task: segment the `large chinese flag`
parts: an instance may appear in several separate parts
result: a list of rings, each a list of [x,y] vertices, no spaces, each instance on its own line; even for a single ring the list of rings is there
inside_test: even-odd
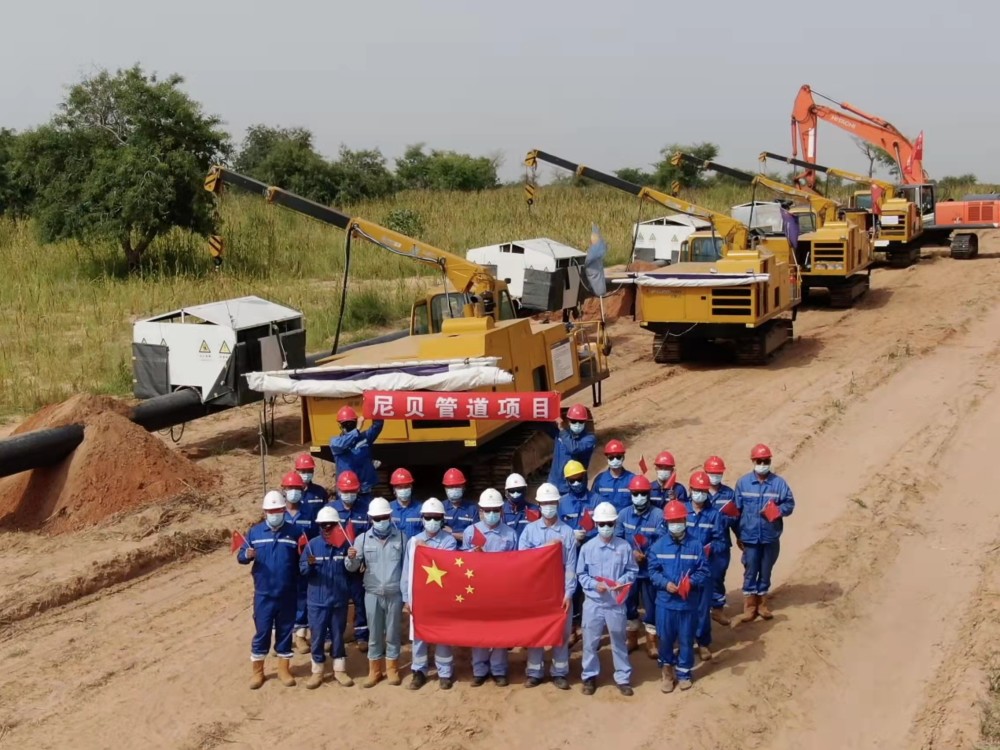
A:
[[[567,614],[562,609],[565,585],[562,545],[548,545],[530,550],[494,553],[444,550],[418,545],[413,560],[412,599],[414,637],[425,642],[457,646],[489,648],[540,647],[560,645],[563,641]]]

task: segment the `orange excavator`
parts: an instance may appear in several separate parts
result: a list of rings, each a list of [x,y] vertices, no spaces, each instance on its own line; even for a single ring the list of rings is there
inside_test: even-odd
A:
[[[864,111],[846,102],[838,102],[803,85],[800,89],[794,103],[791,119],[792,139],[792,159],[796,158],[800,146],[805,160],[810,166],[817,162],[817,128],[820,118],[889,153],[897,162],[901,185],[896,192],[918,207],[919,219],[915,224],[912,239],[903,244],[909,249],[901,260],[904,265],[917,259],[920,245],[926,242],[950,242],[950,256],[957,259],[973,258],[978,255],[978,230],[1000,228],[1000,195],[967,196],[961,201],[948,200],[937,203],[935,188],[923,167],[923,132],[912,142],[888,121]],[[808,168],[793,178],[795,184],[803,184],[814,190],[816,186],[816,169]],[[839,109],[816,103],[814,94],[836,105]]]

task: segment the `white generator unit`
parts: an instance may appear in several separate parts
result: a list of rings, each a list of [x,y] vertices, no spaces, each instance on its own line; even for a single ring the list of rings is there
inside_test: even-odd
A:
[[[511,296],[526,313],[559,311],[575,307],[585,299],[594,296],[587,285],[585,267],[586,253],[548,238],[537,238],[493,245],[467,250],[466,259],[487,268],[494,277],[506,282]]]
[[[632,260],[670,265],[678,263],[682,243],[697,230],[710,228],[710,223],[703,219],[683,214],[671,214],[632,225],[633,236],[635,236],[635,248]]]
[[[303,368],[306,363],[304,318],[302,312],[253,296],[247,296],[183,308],[135,322],[133,329],[133,388],[136,398],[147,399],[165,395],[184,388],[198,390],[203,403],[231,407],[262,400],[263,394],[249,389],[244,375],[251,372]]]
[[[780,203],[773,201],[757,201],[733,206],[730,211],[730,216],[748,226],[751,230],[756,229],[769,236],[783,235],[785,230]]]

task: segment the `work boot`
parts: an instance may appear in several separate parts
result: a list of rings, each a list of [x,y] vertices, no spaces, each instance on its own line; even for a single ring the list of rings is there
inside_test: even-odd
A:
[[[260,688],[265,683],[264,667],[264,663],[263,659],[258,661],[252,661],[252,675],[250,683],[250,689],[255,690]]]
[[[311,652],[311,645],[305,637],[300,635],[295,635],[293,647],[296,654],[307,654]]]
[[[360,653],[367,653],[368,649],[368,643],[366,639],[364,640],[357,640],[357,647]]]
[[[402,680],[398,670],[398,659],[386,659],[386,672],[388,679],[388,683],[391,685],[397,686],[401,684]]]
[[[562,676],[554,677],[553,676],[552,681],[553,685],[558,689],[563,690],[569,690],[570,686],[569,682],[566,677]]]
[[[724,610],[721,606],[717,608],[712,608],[711,613],[711,619],[722,626],[728,626],[731,624],[731,620],[724,614]]]
[[[707,646],[696,644],[696,651],[698,656],[701,660],[706,662],[711,660],[713,655],[709,648]]]
[[[645,642],[647,655],[650,659],[657,660],[659,657],[659,649],[658,638],[656,634],[647,632]]]
[[[487,678],[486,674],[481,676],[474,676],[470,686],[477,687],[481,686],[486,683]]]
[[[277,671],[279,679],[285,687],[293,687],[296,685],[296,681],[290,670],[290,659],[284,658],[278,658],[278,664]]]
[[[638,631],[632,630],[627,630],[627,649],[628,653],[635,651],[638,647],[638,639],[639,635]]]
[[[596,681],[592,678],[583,681],[582,691],[584,695],[593,695],[596,690]]]
[[[758,616],[758,598],[756,594],[744,595],[744,612],[737,617],[732,619],[731,624],[734,628],[740,624],[753,621]]]
[[[676,680],[674,667],[670,665],[664,665],[661,669],[661,692],[666,693],[671,693],[675,688]]]
[[[766,620],[769,620],[773,618],[773,613],[769,607],[769,595],[766,594],[762,596],[758,596],[759,603],[758,606],[758,612],[761,617]]]
[[[690,676],[686,676],[678,681],[678,686],[682,691],[686,691],[692,687],[692,682]]]
[[[311,662],[311,675],[306,684],[306,689],[315,689],[321,686],[323,682],[326,663],[325,661],[322,663]]]
[[[370,688],[376,685],[380,680],[383,675],[382,664],[382,659],[377,660],[369,660],[369,673],[362,686],[366,688]]]
[[[495,684],[499,687],[505,687],[509,685],[509,681],[506,675],[499,675],[493,677]]]
[[[411,671],[411,681],[407,686],[408,689],[413,690],[419,689],[425,685],[426,681],[426,675],[421,671]]]
[[[339,684],[346,687],[350,687],[354,685],[354,681],[346,672],[346,658],[338,658],[333,661],[334,677]]]
[[[450,690],[453,686],[454,682],[452,678],[447,678],[439,677],[439,688],[442,690]]]

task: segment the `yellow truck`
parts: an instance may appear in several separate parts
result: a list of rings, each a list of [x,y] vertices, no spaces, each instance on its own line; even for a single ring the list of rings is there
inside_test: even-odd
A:
[[[674,166],[688,163],[754,186],[762,186],[774,192],[807,203],[788,207],[788,212],[798,218],[800,231],[793,250],[801,272],[803,298],[807,298],[813,289],[824,288],[828,291],[831,307],[847,308],[870,288],[870,275],[874,257],[872,215],[866,211],[841,208],[836,202],[822,196],[812,190],[790,186],[760,174],[755,174],[679,152],[670,156]],[[784,227],[780,223],[771,226],[778,233],[783,233]]]
[[[390,252],[439,267],[448,284],[429,291],[413,302],[409,335],[395,340],[357,347],[319,359],[316,367],[291,376],[318,382],[349,369],[358,376],[374,372],[401,372],[463,361],[492,361],[511,376],[509,383],[472,389],[490,392],[558,392],[563,399],[590,389],[594,405],[600,404],[602,383],[610,374],[607,357],[610,347],[603,321],[542,323],[516,316],[505,283],[495,278],[484,268],[461,257],[363,219],[354,217],[217,165],[206,178],[205,188],[218,195],[227,183],[260,195],[266,200],[346,231],[348,243],[360,237]],[[388,420],[373,447],[373,457],[381,463],[379,490],[387,492],[389,471],[404,466],[426,487],[439,487],[443,469],[454,466],[465,472],[471,493],[502,485],[508,474],[515,471],[527,476],[544,467],[551,460],[553,444],[538,422],[522,421],[472,419],[435,421],[420,418]],[[315,456],[331,460],[330,440],[340,434],[337,412],[346,405],[361,413],[362,394],[347,397],[301,396],[301,440]]]
[[[755,365],[767,363],[770,354],[793,338],[793,325],[801,298],[799,267],[785,236],[768,236],[724,214],[718,213],[660,192],[535,149],[526,155],[524,164],[534,172],[540,160],[673,210],[707,220],[711,227],[691,234],[681,246],[681,261],[656,271],[627,274],[611,283],[630,283],[636,286],[636,318],[642,327],[653,333],[652,358],[661,364],[683,361],[704,345],[723,345],[732,349],[738,364]]]

